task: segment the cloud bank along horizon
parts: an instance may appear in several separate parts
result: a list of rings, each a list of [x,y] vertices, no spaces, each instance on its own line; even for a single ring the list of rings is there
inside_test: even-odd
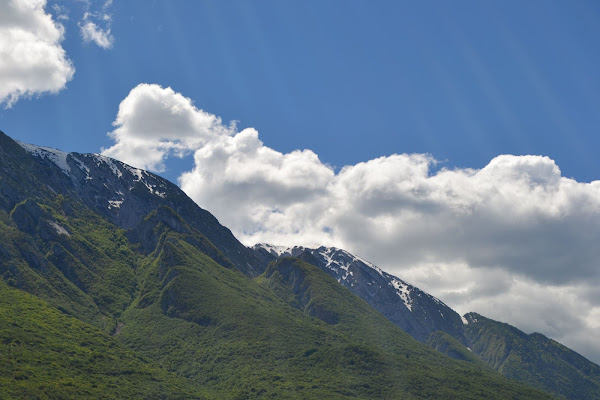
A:
[[[600,346],[595,339],[600,336],[600,249],[597,245],[600,229],[600,181],[585,183],[563,177],[557,164],[546,156],[498,155],[482,169],[446,169],[432,172],[436,160],[428,154],[394,154],[343,167],[337,172],[309,149],[282,153],[265,146],[254,127],[239,131],[234,123],[226,124],[217,116],[196,108],[192,100],[171,89],[152,84],[140,84],[122,101],[110,136],[116,144],[101,152],[135,166],[161,172],[169,158],[193,154],[194,166],[178,178],[181,188],[202,207],[210,211],[246,245],[263,242],[281,245],[336,246],[356,254],[434,294],[462,313],[472,311],[513,324],[528,332],[539,331],[570,346],[596,362],[600,361]]]

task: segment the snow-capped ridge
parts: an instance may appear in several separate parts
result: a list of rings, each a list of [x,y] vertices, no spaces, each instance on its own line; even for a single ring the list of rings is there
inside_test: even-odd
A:
[[[107,164],[113,173],[114,174],[119,178],[120,178],[124,175],[123,174],[119,168],[117,166],[115,160],[105,156],[97,154],[92,154],[92,157],[98,166],[101,162]]]
[[[159,187],[163,189],[167,189],[166,188],[163,183],[158,185],[149,183],[149,180],[146,178],[150,178],[150,175],[147,171],[133,167],[123,163],[120,164],[133,175],[133,176],[137,178],[132,181],[135,182],[139,182],[143,184],[151,193],[156,195],[162,198],[166,198],[166,191],[160,191],[155,188]],[[112,167],[116,168],[112,164],[111,169]]]
[[[70,167],[67,162],[67,156],[70,154],[59,150],[52,148],[34,145],[15,140],[24,150],[31,154],[40,158],[49,160],[50,161],[60,168],[62,172],[69,176],[70,176],[71,171]]]
[[[252,248],[266,264],[280,257],[292,256],[305,259],[326,273],[387,317],[393,322],[415,338],[426,343],[432,333],[438,331],[446,332],[466,345],[467,341],[462,330],[464,326],[459,314],[454,311],[440,300],[405,281],[384,271],[373,264],[342,249],[323,246],[314,248],[275,246],[269,244],[259,243]]]
[[[266,243],[258,243],[253,246],[254,249],[262,248],[270,254],[278,258],[287,256],[291,255],[291,247],[283,246],[273,245]]]
[[[347,271],[340,279],[346,280],[349,275],[354,275],[350,268],[355,263],[359,263],[379,273],[382,277],[390,279],[389,284],[400,298],[407,309],[412,312],[413,310],[413,301],[411,294],[413,286],[402,280],[396,277],[386,273],[381,269],[373,264],[359,257],[353,255],[345,250],[332,247],[321,247],[316,250],[326,261],[326,266],[331,269]],[[439,299],[433,298],[438,303],[440,303]],[[366,283],[372,285],[373,282]]]
[[[411,312],[413,311],[413,301],[411,293],[414,289],[413,286],[402,280],[385,272],[380,268],[368,261],[354,255],[345,250],[334,247],[330,247],[322,246],[316,249],[311,249],[300,246],[289,247],[283,246],[278,246],[265,243],[260,243],[253,246],[253,250],[262,249],[277,258],[293,256],[297,256],[304,251],[308,251],[313,256],[323,263],[324,267],[329,270],[337,281],[346,285],[352,287],[356,284],[354,273],[356,269],[374,270],[382,278],[388,281],[388,285],[393,288],[396,294],[402,301],[405,307]],[[380,286],[372,277],[366,284],[372,286],[376,284]],[[439,304],[444,304],[439,300],[431,296],[434,301]]]
[[[55,149],[16,141],[22,148],[30,154],[43,160],[48,160],[54,164],[67,176],[74,180],[80,179],[78,174],[74,174],[71,166],[76,166],[83,172],[84,176],[83,184],[93,179],[92,168],[101,168],[105,164],[115,177],[117,181],[124,179],[127,173],[130,177],[129,182],[140,182],[147,188],[150,193],[162,198],[167,197],[167,188],[163,182],[154,178],[146,171],[133,167],[114,159],[95,153],[82,154],[76,153],[69,153]],[[117,192],[120,196],[109,201],[108,208],[119,208],[124,199],[121,192]],[[129,190],[133,189],[132,185]]]

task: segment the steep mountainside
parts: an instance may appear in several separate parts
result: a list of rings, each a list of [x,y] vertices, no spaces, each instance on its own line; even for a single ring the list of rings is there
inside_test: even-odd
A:
[[[465,332],[473,353],[504,375],[528,384],[560,395],[570,399],[600,399],[600,366],[596,365],[575,352],[539,333],[527,334],[507,324],[492,320],[475,313],[469,313],[464,316],[468,323],[465,327]]]
[[[297,257],[318,267],[356,295],[364,300],[398,326],[418,340],[425,343],[433,332],[442,331],[447,333],[466,345],[461,319],[460,315],[438,299],[394,276],[389,274],[372,264],[343,250],[331,247],[321,247],[313,249],[296,246],[291,248],[279,247],[266,244],[256,244],[253,249],[264,264],[281,257]]]
[[[77,198],[84,205],[110,222],[123,229],[130,229],[137,225],[141,218],[161,205],[170,207],[192,226],[208,238],[215,246],[223,251],[228,259],[247,275],[256,276],[262,272],[253,268],[259,264],[252,253],[236,239],[228,229],[219,224],[212,214],[200,208],[174,184],[149,172],[134,168],[118,161],[96,154],[65,153],[58,150],[16,142],[0,132],[0,153],[4,161],[3,165],[6,182],[0,182],[0,203],[5,210],[10,210],[19,200],[21,194],[30,193],[36,196],[38,190],[55,192]],[[26,176],[34,177],[39,185],[33,185]]]
[[[218,393],[232,392],[241,397],[313,398],[317,397],[400,398],[423,398],[430,396],[441,398],[491,398],[543,396],[534,392],[525,393],[515,384],[499,383],[496,373],[473,364],[457,362],[415,341],[380,315],[373,312],[366,303],[356,304],[360,300],[332,281],[315,296],[316,289],[307,281],[306,292],[312,294],[303,307],[291,302],[281,293],[293,292],[295,284],[289,281],[274,281],[272,270],[255,280],[220,266],[192,245],[179,233],[169,230],[162,232],[157,247],[140,267],[139,272],[144,277],[139,296],[119,318],[122,328],[117,338],[147,358],[156,361],[180,375],[201,383],[205,389]],[[315,268],[316,282],[326,282],[327,276]],[[335,297],[335,290],[342,290],[345,297]]]
[[[206,398],[199,384],[179,377],[142,358],[131,350],[97,328],[61,313],[58,309],[27,293],[10,287],[0,279],[0,399],[42,399],[93,398],[114,399],[133,398],[156,399],[201,399]]]
[[[341,249],[323,247],[312,249],[297,246],[289,248],[258,243],[253,248],[260,260],[265,263],[291,256],[301,259],[321,269],[385,316],[412,336],[433,348],[456,359],[475,363],[482,362],[509,378],[569,399],[600,399],[600,367],[562,345],[537,333],[528,335],[509,325],[497,322],[473,313],[461,317],[441,301],[396,277],[386,273],[374,265]]]
[[[0,133],[0,358],[0,394],[6,398],[87,398],[91,397],[172,398],[409,398],[549,398],[546,394],[517,383],[472,362],[456,361],[418,342],[315,267],[297,260],[279,260],[267,269],[251,250],[244,247],[211,215],[197,206],[176,187],[159,177],[103,157],[62,152],[17,143]]]

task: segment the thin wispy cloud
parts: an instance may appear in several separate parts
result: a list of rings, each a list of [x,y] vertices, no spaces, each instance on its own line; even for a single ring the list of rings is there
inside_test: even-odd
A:
[[[80,32],[83,40],[86,43],[93,43],[104,49],[111,49],[116,38],[111,34],[112,14],[108,13],[113,1],[108,0],[103,5],[100,10],[95,11],[91,11],[89,6],[82,19],[79,23]]]
[[[102,48],[107,49],[111,48],[114,42],[114,38],[111,34],[109,29],[103,30],[95,23],[88,20],[80,25],[81,32],[83,40],[87,43],[92,42]]]
[[[70,19],[69,16],[69,8],[64,5],[60,5],[56,3],[52,5],[52,10],[54,15],[57,20],[63,21],[67,21]]]

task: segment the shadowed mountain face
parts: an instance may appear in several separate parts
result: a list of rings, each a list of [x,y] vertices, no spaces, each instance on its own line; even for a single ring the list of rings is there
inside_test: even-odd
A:
[[[56,150],[17,143],[0,132],[0,360],[0,398],[261,398],[445,398],[449,399],[510,398],[549,398],[547,394],[504,378],[475,360],[456,361],[411,338],[368,304],[337,283],[337,277],[299,259],[281,259],[269,265],[235,239],[229,230],[163,178],[98,155],[68,154]],[[417,292],[409,288],[407,297],[393,292],[405,308],[420,309]],[[397,281],[398,290],[407,284]]]

